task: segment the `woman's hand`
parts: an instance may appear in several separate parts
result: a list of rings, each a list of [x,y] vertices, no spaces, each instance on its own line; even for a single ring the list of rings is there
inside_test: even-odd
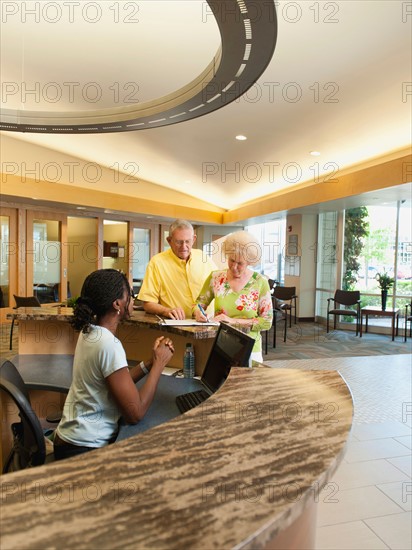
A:
[[[234,319],[230,317],[225,314],[222,313],[217,315],[213,318],[214,321],[230,323],[233,323],[239,321],[236,319]]]
[[[174,351],[174,347],[172,339],[162,336],[155,340],[153,348],[153,359],[152,361],[153,367],[159,366],[163,369],[167,364],[170,360],[173,355]]]
[[[195,320],[198,322],[207,322],[208,320],[207,316],[204,315],[199,308],[200,307],[196,307],[194,311]]]

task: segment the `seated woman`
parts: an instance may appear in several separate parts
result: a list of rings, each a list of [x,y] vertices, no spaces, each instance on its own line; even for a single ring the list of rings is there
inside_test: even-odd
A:
[[[248,266],[257,264],[261,258],[260,245],[250,232],[238,231],[228,236],[223,243],[223,250],[228,262],[228,269],[224,270],[213,271],[205,282],[193,311],[197,321],[206,322],[207,318],[198,306],[205,310],[214,298],[215,320],[250,328],[250,336],[256,339],[251,358],[256,361],[263,361],[260,331],[271,328],[273,312],[271,296],[267,279],[258,273],[251,270]]]
[[[163,369],[171,358],[174,351],[173,344],[169,338],[159,337],[154,342],[152,359],[141,363],[129,371],[125,351],[122,345],[115,335],[119,322],[129,318],[133,310],[132,292],[128,281],[124,274],[114,269],[101,269],[90,274],[85,281],[74,309],[72,325],[80,333],[75,351],[72,383],[65,402],[62,418],[55,432],[54,445],[54,453],[57,460],[86,452],[107,445],[115,440],[118,429],[118,420],[122,415],[127,423],[137,423],[144,416],[152,401]],[[139,391],[134,383],[147,373],[147,379]]]

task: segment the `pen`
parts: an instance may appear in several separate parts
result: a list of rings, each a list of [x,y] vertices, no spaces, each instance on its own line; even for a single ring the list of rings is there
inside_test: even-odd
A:
[[[207,322],[208,321],[208,317],[202,306],[199,304],[198,303],[198,307],[201,312],[206,318]]]

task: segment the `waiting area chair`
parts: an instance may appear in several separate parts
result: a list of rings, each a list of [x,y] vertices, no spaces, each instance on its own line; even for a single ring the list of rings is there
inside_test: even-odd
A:
[[[30,296],[26,297],[13,295],[15,300],[16,305],[15,305],[14,309],[17,309],[21,307],[41,307],[41,303],[36,296]],[[15,319],[13,318],[11,326],[10,335],[9,349],[12,350],[12,342]]]
[[[360,319],[361,315],[360,298],[360,291],[352,291],[336,290],[333,298],[327,298],[327,334],[329,331],[329,316],[334,315],[334,330],[336,330],[337,317],[344,316],[354,317],[356,321],[356,336],[360,331]],[[341,306],[346,306],[343,308],[339,307]],[[331,306],[332,302],[334,306]]]
[[[264,352],[267,356],[268,350],[268,342],[270,335],[271,330],[273,329],[273,340],[272,347],[276,349],[277,327],[278,323],[284,322],[283,332],[284,338],[284,342],[286,342],[287,330],[287,310],[275,309],[275,300],[272,298],[274,304],[273,311],[273,319],[271,328],[263,332],[262,333],[262,350],[264,347]]]
[[[407,337],[408,321],[409,323],[409,336],[412,337],[412,300],[411,303],[406,305],[405,310],[405,315],[404,338],[405,343],[407,341]]]
[[[272,297],[276,299],[276,308],[290,313],[289,320],[289,325],[291,328],[292,318],[292,310],[294,310],[294,323],[297,324],[297,302],[296,287],[290,287],[274,286]]]
[[[28,468],[43,464],[54,459],[51,442],[45,438],[43,430],[39,420],[31,406],[28,390],[18,370],[12,362],[7,360],[0,367],[0,390],[9,395],[16,405],[19,412],[20,422],[11,423],[11,428],[13,439],[13,446],[8,457],[5,461],[3,469],[3,474]]]

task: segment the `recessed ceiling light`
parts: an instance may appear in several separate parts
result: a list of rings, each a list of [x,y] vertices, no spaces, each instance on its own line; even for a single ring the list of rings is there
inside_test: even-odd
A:
[[[310,151],[310,154],[313,156],[320,156],[321,153],[318,151]]]
[[[247,137],[243,135],[237,135],[236,138],[236,140],[242,141],[247,140]]]
[[[81,210],[86,210],[86,207],[82,206],[77,206],[76,209]]]

